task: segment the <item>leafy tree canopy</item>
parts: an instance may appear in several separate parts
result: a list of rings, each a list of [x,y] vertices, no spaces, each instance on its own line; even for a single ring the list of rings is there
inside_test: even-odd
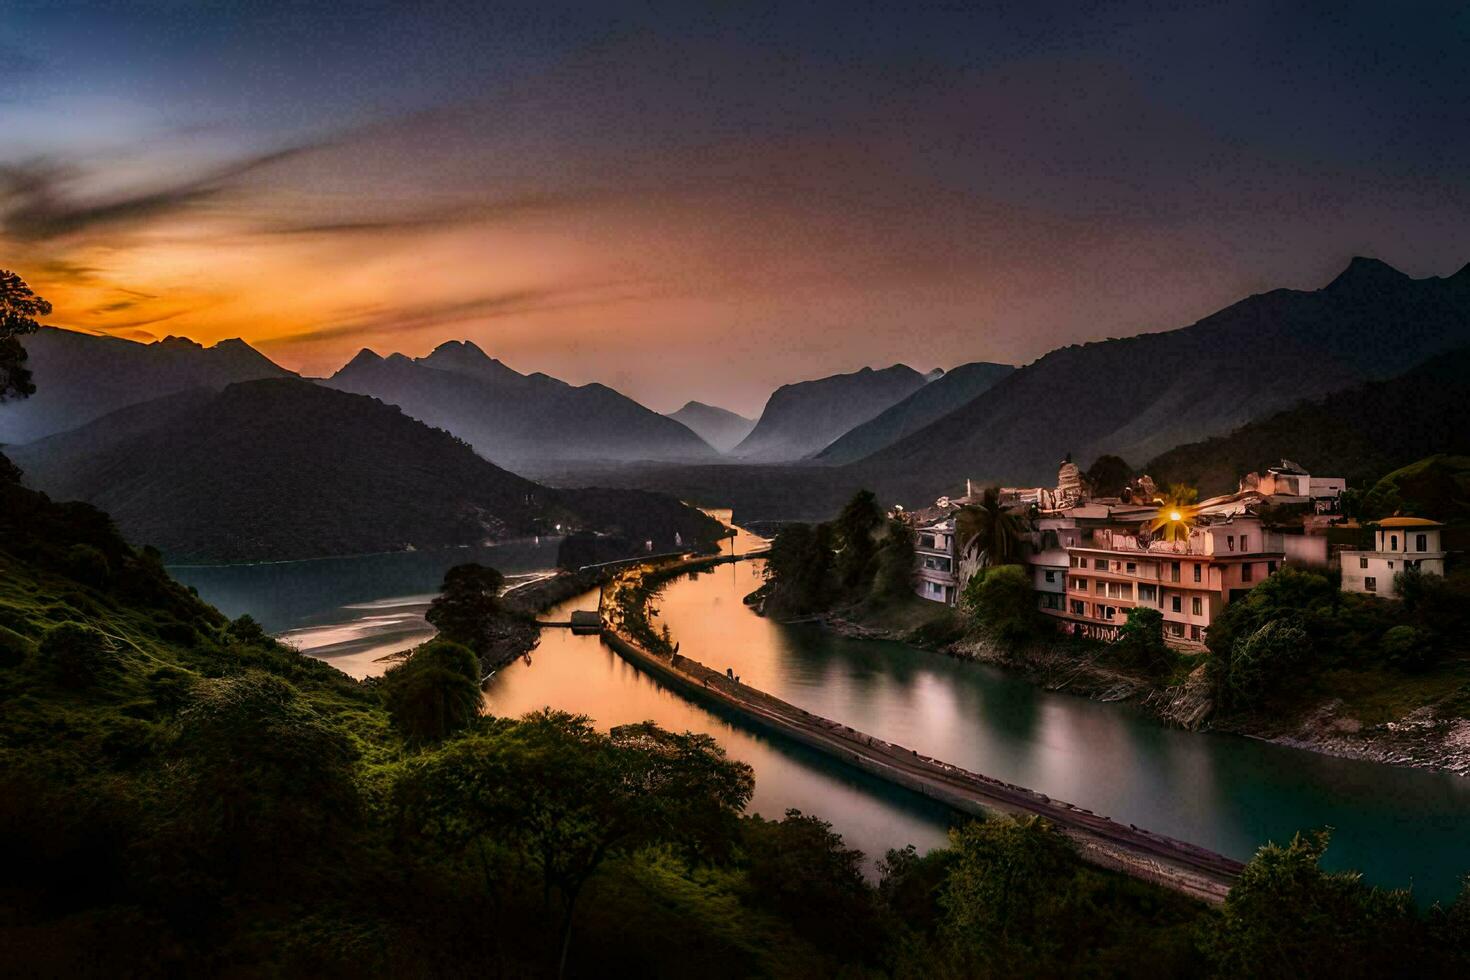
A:
[[[25,365],[27,354],[19,339],[23,335],[33,333],[40,327],[37,318],[50,315],[52,308],[49,302],[35,294],[19,274],[0,268],[0,403],[11,397],[25,397],[35,392],[30,372]]]

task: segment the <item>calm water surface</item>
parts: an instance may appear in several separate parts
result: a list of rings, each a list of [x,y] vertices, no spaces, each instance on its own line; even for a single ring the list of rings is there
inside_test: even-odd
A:
[[[890,643],[842,639],[808,626],[783,626],[753,615],[740,600],[760,583],[760,561],[733,564],[671,582],[657,605],[685,653],[717,669],[732,667],[745,681],[808,710],[973,770],[1246,860],[1265,840],[1286,840],[1297,828],[1335,827],[1328,864],[1361,869],[1374,883],[1413,886],[1421,900],[1451,897],[1470,862],[1470,779],[1345,760],[1238,738],[1168,730],[1130,707],[1049,693],[993,669]],[[791,807],[821,815],[873,859],[891,847],[913,842],[922,849],[941,844],[950,816],[936,805],[688,701],[635,670],[593,638],[548,629],[534,653],[500,671],[485,688],[488,711],[513,716],[548,705],[590,716],[602,727],[651,719],[671,729],[708,732],[757,773],[753,810],[774,817]],[[273,581],[275,565],[256,576],[177,573],[232,615],[247,610],[289,638],[312,629],[341,643],[368,643],[332,661],[368,673],[382,670],[375,657],[426,635],[420,611],[447,564],[470,559],[462,552],[436,569],[411,572],[385,560],[416,556],[374,556]],[[594,592],[563,605],[556,613],[597,606]],[[512,571],[512,554],[474,558]],[[535,573],[535,553],[523,556],[522,573]],[[406,579],[415,583],[394,592],[389,586]]]

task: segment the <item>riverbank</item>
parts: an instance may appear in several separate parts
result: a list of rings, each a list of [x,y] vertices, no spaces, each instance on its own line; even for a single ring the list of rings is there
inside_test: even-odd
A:
[[[813,622],[836,635],[858,639],[887,640],[1005,669],[1049,691],[1065,693],[1097,701],[1131,703],[1164,723],[1193,731],[1232,734],[1338,757],[1470,776],[1470,682],[1451,674],[1406,676],[1386,671],[1333,672],[1328,686],[1343,693],[1307,693],[1295,710],[1215,716],[1201,655],[1197,666],[1162,680],[1099,659],[1105,646],[1060,637],[1054,642],[1036,641],[1018,649],[1001,644],[981,631],[959,625],[957,614],[937,604],[916,600],[936,612],[925,618],[905,604],[887,607],[855,607],[788,621]]]

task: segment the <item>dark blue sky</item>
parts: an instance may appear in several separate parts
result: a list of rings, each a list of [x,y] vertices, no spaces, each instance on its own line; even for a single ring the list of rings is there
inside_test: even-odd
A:
[[[902,358],[922,369],[976,359],[1027,361],[1056,344],[1184,324],[1252,290],[1321,285],[1354,254],[1375,254],[1415,275],[1450,274],[1470,259],[1470,10],[1464,4],[721,4],[85,3],[8,1],[0,33],[0,257],[54,294],[60,323],[143,338],[177,332],[208,339],[242,333],[291,366],[327,371],[364,344],[419,353],[448,337],[472,337],[519,367],[617,383],[664,409],[697,394],[750,411],[775,383]]]

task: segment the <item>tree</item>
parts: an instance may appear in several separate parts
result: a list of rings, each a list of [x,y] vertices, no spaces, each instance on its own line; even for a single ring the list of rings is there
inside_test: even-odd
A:
[[[77,622],[64,622],[48,630],[39,644],[39,654],[55,680],[62,686],[77,689],[92,688],[121,670],[122,662],[111,639],[92,627]]]
[[[768,909],[791,923],[799,934],[825,949],[870,959],[876,956],[884,939],[874,895],[863,876],[863,852],[846,847],[840,834],[832,832],[831,823],[789,808],[781,821],[768,821],[756,816],[742,823],[748,903]]]
[[[876,549],[875,536],[884,519],[874,494],[868,490],[860,490],[846,504],[832,525],[837,541],[837,570],[842,586],[850,591],[862,588]]]
[[[35,391],[30,372],[25,365],[28,355],[18,338],[35,332],[39,326],[36,318],[47,316],[52,312],[51,304],[35,294],[20,276],[8,270],[0,269],[0,403],[11,397],[27,397]]]
[[[1342,977],[1412,976],[1426,975],[1416,962],[1421,954],[1412,899],[1406,891],[1384,891],[1365,885],[1357,873],[1329,873],[1319,867],[1331,835],[1325,831],[1310,835],[1296,835],[1286,847],[1268,843],[1257,852],[1226,899],[1212,940],[1219,974],[1223,976]]]
[[[916,537],[912,528],[899,520],[890,520],[885,538],[878,550],[878,566],[873,585],[873,597],[879,600],[898,600],[912,595],[915,573]]]
[[[1132,469],[1126,461],[1116,455],[1104,454],[1096,459],[1086,472],[1085,477],[1093,497],[1117,497],[1127,488],[1132,478]]]
[[[474,652],[462,645],[444,640],[436,640],[419,647],[409,659],[387,671],[382,681],[384,702],[395,727],[412,740],[437,741],[472,724],[480,715],[483,704],[480,688],[480,664]]]
[[[431,603],[424,617],[446,639],[466,646],[479,655],[484,655],[489,647],[492,627],[503,611],[499,593],[505,580],[498,570],[473,563],[466,563],[451,568],[446,572],[439,595]]]
[[[782,528],[773,540],[766,566],[766,575],[772,586],[772,593],[782,612],[799,615],[824,607],[830,595],[833,552],[830,527],[826,525],[792,524]]]
[[[609,857],[665,842],[696,858],[729,852],[738,832],[738,815],[750,799],[754,781],[749,766],[728,759],[713,738],[702,734],[671,734],[650,723],[615,728],[607,735],[598,732],[588,718],[543,709],[518,721],[486,726],[426,757],[400,780],[397,792],[405,813],[421,834],[453,849],[510,843],[522,850],[540,874],[547,913],[559,912],[559,972],[565,970],[577,898],[589,879]]]
[[[950,848],[955,851],[941,904],[945,911],[944,935],[961,960],[973,969],[964,972],[995,976],[1048,974],[1045,964],[1066,944],[1059,913],[1069,893],[1076,862],[1069,843],[1044,820],[1035,816],[1020,820],[1001,818],[971,823],[950,832]]]
[[[344,843],[345,832],[356,824],[362,812],[353,770],[357,754],[350,738],[315,712],[290,683],[261,671],[249,671],[240,675],[202,681],[195,685],[193,700],[181,713],[172,748],[186,778],[180,786],[187,833],[213,855],[210,859],[227,877],[290,874],[297,863],[318,861]]]
[[[962,596],[962,605],[971,611],[978,623],[991,631],[996,637],[1009,644],[1020,644],[1034,637],[1040,628],[1043,617],[1037,608],[1036,596],[1029,577],[1024,568],[1018,565],[1005,565],[980,570],[973,575]]]
[[[1144,605],[1129,610],[1118,639],[1112,646],[1113,653],[1126,663],[1140,667],[1152,673],[1160,673],[1173,663],[1173,655],[1163,639],[1163,615],[1159,610]]]
[[[1020,520],[1001,505],[998,487],[990,486],[983,489],[980,501],[963,506],[956,515],[956,533],[960,546],[960,554],[963,559],[977,558],[979,568],[1015,563],[1018,559],[1022,532]]]

